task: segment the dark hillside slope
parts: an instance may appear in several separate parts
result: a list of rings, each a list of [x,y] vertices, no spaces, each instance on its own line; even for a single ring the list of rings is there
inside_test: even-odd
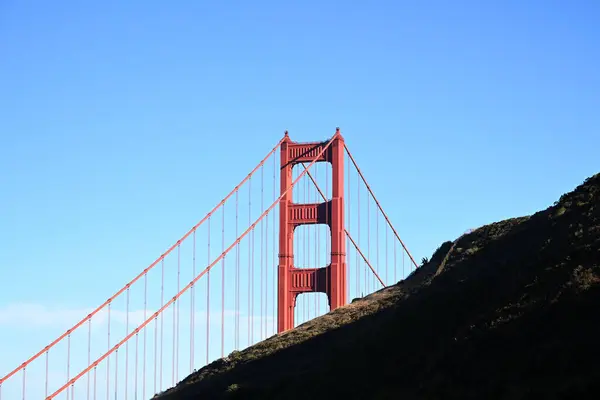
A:
[[[455,243],[444,243],[430,262],[404,281],[305,324],[292,331],[274,337],[210,365],[187,378],[176,387],[159,396],[160,400],[233,398],[250,399],[350,398],[355,399],[461,399],[600,398],[600,177],[598,173],[546,210],[527,217],[512,219],[485,226],[463,236]]]

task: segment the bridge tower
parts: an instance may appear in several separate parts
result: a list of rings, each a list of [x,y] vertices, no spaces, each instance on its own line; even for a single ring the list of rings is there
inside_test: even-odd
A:
[[[338,128],[330,146],[316,162],[329,162],[332,166],[332,198],[322,203],[306,204],[297,204],[292,202],[292,191],[285,192],[292,184],[292,167],[300,163],[310,163],[329,142],[307,143],[298,143],[291,141],[286,131],[281,147],[281,193],[284,194],[280,202],[279,258],[278,273],[278,308],[277,325],[279,334],[294,327],[294,312],[297,296],[302,293],[319,292],[327,294],[331,311],[346,304],[347,298],[344,205],[344,141]],[[294,263],[294,229],[304,224],[325,224],[329,226],[331,235],[331,264],[318,268],[295,268]]]

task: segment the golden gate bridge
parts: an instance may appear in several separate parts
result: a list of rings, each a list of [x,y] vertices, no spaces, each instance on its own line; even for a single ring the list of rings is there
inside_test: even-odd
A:
[[[0,400],[27,399],[146,399],[176,384],[192,372],[233,351],[242,349],[275,334],[279,334],[346,304],[352,299],[366,295],[403,279],[418,266],[374,194],[338,128],[333,136],[325,142],[299,143],[291,141],[288,132],[241,182],[195,225],[152,263],[69,329],[0,378]]]

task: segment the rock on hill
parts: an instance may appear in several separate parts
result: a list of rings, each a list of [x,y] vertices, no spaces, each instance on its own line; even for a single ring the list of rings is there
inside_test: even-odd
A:
[[[370,399],[515,399],[600,398],[600,177],[598,173],[547,209],[528,217],[511,219],[482,227],[440,247],[429,262],[407,279],[292,330],[217,361],[188,377],[178,385],[157,397],[163,400],[238,398],[243,399],[288,399],[321,398]]]

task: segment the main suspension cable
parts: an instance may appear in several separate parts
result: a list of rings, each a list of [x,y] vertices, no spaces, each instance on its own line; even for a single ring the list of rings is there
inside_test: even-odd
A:
[[[238,243],[250,232],[254,229],[257,224],[268,214],[295,185],[302,176],[311,168],[330,146],[333,141],[338,136],[337,132],[315,157],[306,170],[295,180],[292,183],[273,203],[270,207],[261,214],[253,224],[249,227],[218,257],[178,293],[151,316],[142,323],[134,330],[116,344],[103,355],[75,376],[49,396],[49,399],[52,399],[74,383],[108,357],[117,349],[142,329],[154,318],[160,314],[175,301],[195,283],[206,274]]]
[[[391,223],[387,215],[381,206],[374,194],[357,164],[354,158],[345,144],[344,147],[347,153],[355,167],[360,177],[365,184],[367,189],[371,195],[377,206],[386,220],[388,224],[394,233],[399,242],[400,242],[406,253],[410,258],[415,267],[415,268],[419,268],[418,264],[417,264],[409,251],[402,240],[400,238],[397,232]]]
[[[109,305],[112,301],[123,293],[136,282],[157,265],[181,243],[195,231],[201,225],[233,195],[238,188],[245,184],[248,179],[263,165],[269,157],[275,153],[285,139],[283,137],[251,172],[219,203],[201,220],[194,226],[174,244],[151,264],[98,307],[72,327],[49,344],[6,375],[0,379],[0,386],[19,371],[27,367],[32,362],[48,351],[88,321],[95,315]]]

